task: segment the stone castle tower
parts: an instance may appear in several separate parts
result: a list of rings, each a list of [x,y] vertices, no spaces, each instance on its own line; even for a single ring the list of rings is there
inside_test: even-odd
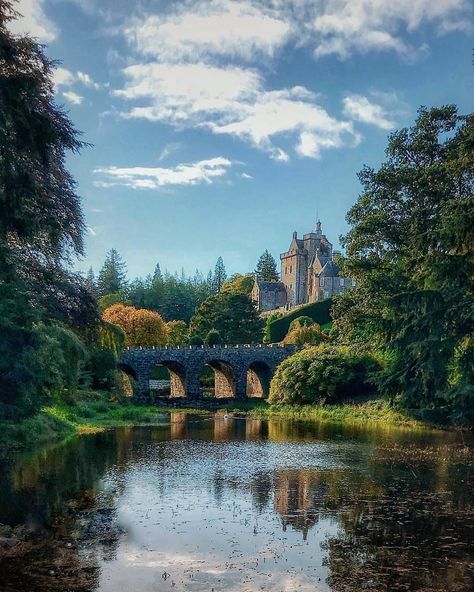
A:
[[[288,309],[327,298],[340,293],[353,284],[352,280],[340,276],[340,269],[334,261],[333,245],[322,232],[320,220],[317,221],[315,230],[306,234],[300,240],[295,230],[288,251],[280,255],[281,265],[281,280],[277,282],[263,282],[256,278],[252,294],[252,298],[259,310],[266,311],[281,308]]]

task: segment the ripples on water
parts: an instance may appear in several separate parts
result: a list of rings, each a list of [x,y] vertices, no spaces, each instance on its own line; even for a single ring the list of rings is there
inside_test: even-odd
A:
[[[23,544],[4,550],[0,558],[0,591],[52,591],[148,592],[182,590],[214,592],[299,591],[385,591],[466,592],[474,590],[474,505],[472,448],[462,446],[456,433],[348,428],[302,422],[202,417],[175,412],[158,427],[126,428],[83,438],[4,464],[0,495],[0,521],[26,533]]]

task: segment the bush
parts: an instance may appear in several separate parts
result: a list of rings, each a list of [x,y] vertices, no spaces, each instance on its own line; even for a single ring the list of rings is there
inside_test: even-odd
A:
[[[332,320],[330,314],[330,310],[333,303],[332,299],[327,299],[321,301],[305,305],[280,318],[277,318],[268,322],[266,329],[265,341],[271,343],[281,342],[285,337],[289,330],[291,322],[300,317],[308,317],[321,326],[328,325]]]
[[[205,345],[204,344],[204,342],[202,338],[198,335],[194,335],[190,337],[189,342],[190,345],[199,346]]]
[[[364,352],[357,352],[347,346],[332,346],[323,345],[315,347],[308,348],[294,354],[279,365],[271,384],[269,402],[279,404],[294,404],[335,403],[347,397],[361,395],[373,391],[376,379],[381,368],[381,364],[375,356]]]

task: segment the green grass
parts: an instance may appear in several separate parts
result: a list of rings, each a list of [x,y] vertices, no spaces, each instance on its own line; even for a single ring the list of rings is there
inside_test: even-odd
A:
[[[412,428],[427,427],[423,423],[412,418],[405,412],[391,407],[388,402],[382,399],[376,399],[359,403],[343,403],[339,405],[270,406],[266,409],[258,407],[251,411],[251,415],[264,417],[273,416],[290,419],[309,420],[348,424],[361,423],[367,424],[372,423],[383,424],[387,426],[400,426]]]
[[[0,422],[0,451],[15,449],[27,449],[77,434],[84,434],[100,432],[108,428],[161,423],[165,415],[173,411],[197,414],[209,414],[213,402],[209,401],[209,409],[202,408],[206,404],[201,401],[200,408],[176,408],[136,405],[126,401],[111,400],[109,393],[87,392],[82,394],[75,404],[58,403],[44,408],[36,415],[21,422],[6,421]],[[271,405],[261,399],[226,402],[221,405],[219,409],[231,413],[243,414],[255,418],[267,418],[274,417],[286,419],[351,424],[369,424],[381,426],[396,426],[410,428],[427,427],[426,423],[414,419],[404,412],[391,407],[388,402],[382,399],[375,399],[359,402],[349,402],[338,405],[279,406]]]

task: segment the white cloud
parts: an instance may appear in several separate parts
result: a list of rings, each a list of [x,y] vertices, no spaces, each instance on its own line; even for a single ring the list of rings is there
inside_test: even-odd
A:
[[[389,130],[395,127],[394,121],[390,119],[387,110],[382,106],[371,101],[365,96],[354,94],[346,96],[343,100],[343,112],[348,118],[368,124],[374,125],[382,129]]]
[[[252,180],[254,177],[253,176],[248,174],[244,172],[244,173],[241,174],[241,176],[243,179]]]
[[[101,88],[101,85],[93,80],[89,74],[79,71],[78,71],[76,75],[76,79],[85,86],[97,90]]]
[[[53,75],[53,81],[56,89],[62,86],[69,86],[73,85],[75,81],[75,77],[70,71],[63,67],[59,67],[54,70]]]
[[[90,235],[93,236],[97,236],[97,232],[96,231],[93,227],[89,226],[87,226],[87,230]]]
[[[74,73],[63,67],[57,67],[53,73],[53,81],[57,90],[60,86],[65,86],[69,87],[77,84],[97,90],[101,88],[101,85],[93,80],[89,74],[79,71],[74,74]]]
[[[165,122],[178,127],[199,127],[209,129],[216,134],[228,134],[244,140],[265,151],[273,158],[283,162],[289,159],[288,153],[274,144],[274,138],[307,132],[313,133],[318,147],[311,155],[318,158],[320,148],[339,147],[352,142],[356,136],[351,122],[335,120],[316,101],[318,96],[300,85],[289,89],[266,91],[261,76],[252,70],[235,67],[221,68],[202,63],[194,64],[170,64],[152,63],[129,66],[124,70],[127,80],[125,87],[114,94],[130,101],[140,100],[141,105],[132,107],[123,116]]]
[[[95,185],[101,187],[124,186],[136,189],[156,189],[163,186],[172,185],[196,185],[202,183],[212,183],[215,178],[225,175],[232,163],[224,157],[217,157],[188,164],[180,164],[172,168],[150,167],[135,167],[123,168],[114,166],[95,169],[94,174],[101,174],[107,177],[107,181],[97,181]]]
[[[189,4],[166,16],[150,15],[124,28],[124,33],[130,44],[143,54],[153,56],[161,61],[172,62],[185,60],[199,61],[206,56],[218,56],[237,57],[247,60],[263,55],[270,56],[287,40],[290,30],[290,23],[276,16],[275,12],[261,4],[257,5],[249,1],[217,0],[207,0]]]
[[[66,91],[62,93],[62,95],[66,100],[72,104],[77,105],[81,104],[83,102],[84,98],[84,97],[72,91]]]
[[[9,22],[8,27],[11,32],[17,34],[28,34],[36,38],[40,41],[46,43],[52,42],[57,36],[57,30],[53,23],[48,19],[44,11],[45,0],[20,0],[14,6],[15,10],[21,15],[19,18]]]
[[[468,0],[321,0],[313,3],[313,16],[311,31],[315,46],[314,53],[318,57],[330,54],[335,54],[343,58],[347,57],[354,52],[366,53],[370,51],[392,50],[410,57],[416,50],[407,39],[407,35],[428,24],[434,25],[439,33],[457,30],[465,30],[469,28],[472,17],[472,3]]]

